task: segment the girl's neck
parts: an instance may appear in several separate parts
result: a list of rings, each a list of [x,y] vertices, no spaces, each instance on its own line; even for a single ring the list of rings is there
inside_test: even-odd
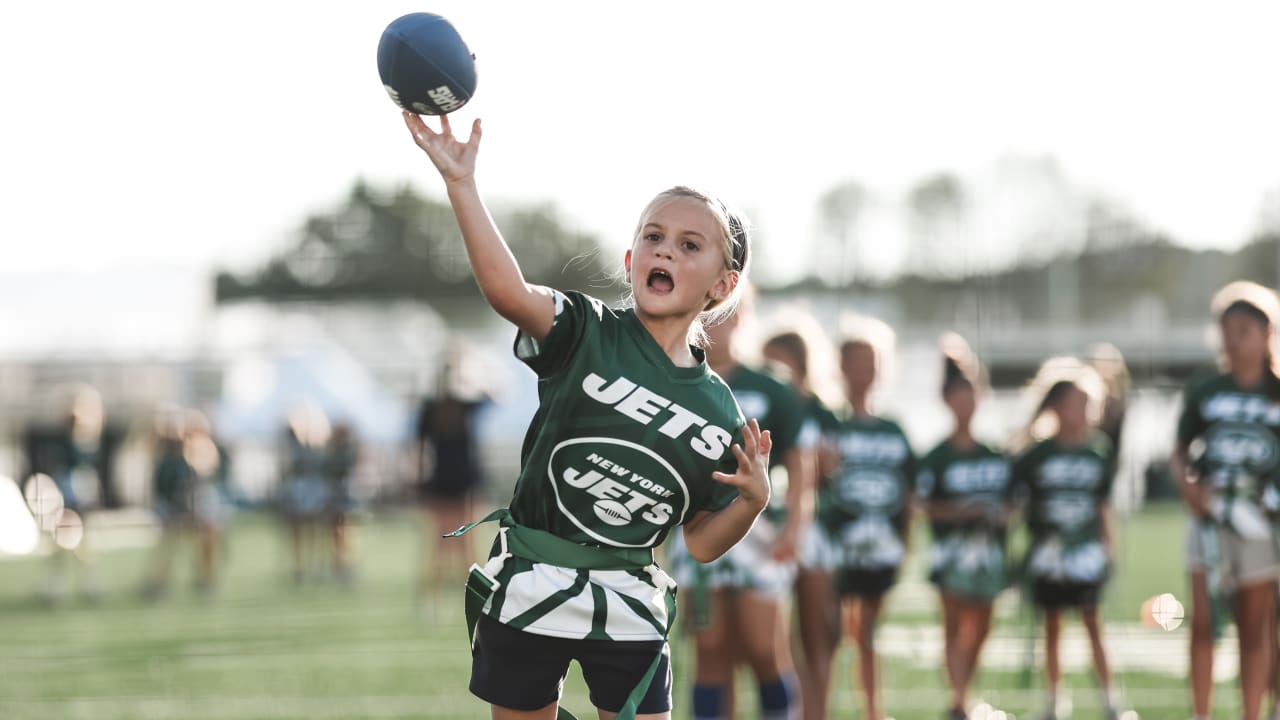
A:
[[[1059,443],[1068,446],[1076,446],[1084,444],[1089,435],[1090,429],[1086,424],[1078,427],[1060,429],[1056,436]]]
[[[1246,390],[1258,387],[1262,384],[1264,373],[1264,369],[1260,366],[1246,368],[1232,369],[1231,376],[1236,385],[1242,389]]]
[[[952,446],[961,449],[969,449],[977,445],[972,433],[969,424],[964,424],[957,424],[950,437],[950,442]]]
[[[663,351],[677,367],[693,367],[699,364],[688,343],[688,334],[693,318],[657,318],[641,313],[637,308],[636,317]]]
[[[850,407],[853,416],[861,418],[872,416],[869,393],[849,393],[847,397]]]

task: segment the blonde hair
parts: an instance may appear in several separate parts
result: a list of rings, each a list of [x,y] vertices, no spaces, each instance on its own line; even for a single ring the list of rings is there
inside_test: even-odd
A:
[[[868,346],[875,353],[878,370],[884,370],[892,359],[896,344],[896,333],[887,323],[875,317],[853,313],[846,313],[839,318],[839,344],[837,350],[841,353],[851,346],[859,344]]]
[[[806,374],[800,386],[802,390],[817,397],[827,407],[833,409],[838,408],[845,402],[840,387],[839,374],[834,361],[835,354],[830,341],[820,325],[811,313],[797,307],[784,307],[771,317],[762,349],[771,346],[780,348],[796,357]]]
[[[943,358],[943,380],[941,388],[943,396],[955,386],[966,384],[976,392],[985,391],[987,383],[984,369],[968,342],[958,333],[949,331],[939,338],[939,348]]]
[[[838,336],[837,357],[842,358],[851,347],[861,345],[871,349],[875,361],[876,377],[869,394],[873,400],[881,398],[895,382],[894,371],[894,362],[896,342],[896,334],[890,325],[880,319],[870,316],[852,312],[841,315],[838,324],[839,329]]]
[[[732,315],[736,308],[746,282],[751,260],[750,245],[746,223],[741,215],[732,211],[720,200],[709,193],[687,186],[680,185],[664,190],[653,197],[640,214],[632,239],[632,246],[640,236],[646,220],[655,209],[675,199],[686,198],[702,202],[716,221],[721,231],[720,245],[725,269],[739,273],[738,281],[732,292],[723,300],[709,302],[691,324],[688,337],[689,344],[698,347],[705,347],[707,343],[706,328],[720,323]],[[629,289],[624,298],[624,303],[629,306],[634,304],[634,296]]]
[[[1025,390],[1025,397],[1033,403],[1031,413],[1027,423],[1012,443],[1013,449],[1019,451],[1033,443],[1042,441],[1057,433],[1058,427],[1055,416],[1049,412],[1061,397],[1062,390],[1069,385],[1076,388],[1087,395],[1086,417],[1089,425],[1096,427],[1101,419],[1103,405],[1107,392],[1103,378],[1091,365],[1073,356],[1057,356],[1045,360]]]

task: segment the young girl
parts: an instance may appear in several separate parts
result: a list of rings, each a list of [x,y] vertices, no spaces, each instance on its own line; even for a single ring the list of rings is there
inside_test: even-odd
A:
[[[730,318],[710,329],[707,362],[724,379],[746,415],[756,417],[773,438],[772,469],[776,479],[781,469],[786,469],[786,491],[775,488],[771,505],[743,541],[714,563],[700,565],[691,563],[678,535],[673,543],[673,567],[681,584],[706,597],[704,617],[695,619],[695,665],[692,716],[697,720],[714,720],[733,716],[733,671],[740,660],[750,667],[758,682],[760,713],[762,720],[790,720],[797,707],[794,669],[790,654],[787,597],[793,584],[797,543],[812,511],[812,473],[811,448],[817,433],[805,433],[805,419],[800,401],[788,384],[768,373],[744,365],[738,358],[739,326],[747,304],[743,304]]]
[[[892,343],[892,331],[882,323],[866,318],[857,334],[841,343],[838,351],[848,407],[835,433],[839,467],[818,501],[817,521],[801,552],[801,563],[810,571],[814,595],[838,599],[844,607],[847,631],[856,641],[860,677],[867,719],[879,720],[883,717],[878,692],[874,632],[886,593],[895,583],[906,552],[910,513],[909,502],[916,472],[916,459],[900,425],[873,413],[872,391],[882,367],[881,358]],[[831,668],[840,637],[838,629],[826,635],[826,646],[808,649],[809,673],[815,688],[812,693],[825,708],[830,685]]]
[[[1231,610],[1238,629],[1243,719],[1258,719],[1273,664],[1275,586],[1280,567],[1273,534],[1259,507],[1266,485],[1274,481],[1280,449],[1280,376],[1277,372],[1275,321],[1278,303],[1273,291],[1249,282],[1234,282],[1219,290],[1212,303],[1222,338],[1222,372],[1193,381],[1185,391],[1172,466],[1191,516],[1187,548],[1192,600],[1191,681],[1195,718],[1210,718],[1214,635],[1221,608]]]
[[[1026,500],[1025,516],[1030,534],[1026,565],[1035,606],[1044,616],[1046,644],[1045,651],[1049,704],[1044,717],[1053,720],[1070,715],[1070,701],[1062,691],[1059,652],[1062,611],[1078,609],[1089,636],[1098,684],[1103,694],[1106,717],[1112,720],[1119,715],[1102,638],[1098,608],[1101,591],[1109,573],[1113,549],[1110,495],[1115,467],[1115,454],[1108,438],[1094,427],[1100,413],[1101,381],[1093,370],[1074,358],[1052,358],[1044,363],[1031,387],[1045,388],[1026,431],[1031,439],[1043,438],[1026,449],[1013,464],[1013,483]]]
[[[979,364],[964,340],[957,335],[948,335],[943,339],[944,373],[941,397],[954,418],[953,432],[922,459],[916,492],[931,523],[932,539],[930,580],[939,588],[943,609],[945,666],[953,701],[947,717],[962,720],[968,716],[968,691],[991,623],[993,600],[1006,586],[1005,534],[1008,516],[1009,464],[1001,453],[975,440],[971,427],[981,384]]]
[[[503,522],[491,556],[483,567],[474,566],[468,584],[468,620],[474,629],[471,692],[490,703],[493,719],[554,719],[570,661],[577,659],[601,718],[670,718],[671,678],[666,640],[674,612],[674,583],[653,563],[652,550],[674,526],[683,525],[685,541],[695,560],[711,562],[742,538],[769,501],[768,463],[771,439],[754,420],[746,424],[727,386],[708,369],[702,350],[689,343],[700,339],[703,321],[713,322],[732,308],[748,263],[748,241],[742,222],[711,197],[681,186],[658,194],[643,211],[624,263],[635,306],[617,312],[582,294],[560,292],[527,283],[479,196],[474,173],[482,131],[476,119],[467,143],[454,139],[447,115],[436,133],[418,116],[405,113],[406,125],[443,177],[479,287],[491,307],[518,328],[515,352],[539,377],[540,406],[525,437],[520,474],[509,506],[488,516]]]
[[[762,351],[766,361],[782,366],[788,371],[792,386],[801,399],[807,421],[813,424],[819,437],[815,450],[816,487],[825,488],[839,464],[835,450],[835,437],[840,422],[832,408],[842,404],[838,389],[821,370],[822,360],[834,352],[811,316],[787,317],[787,326],[794,328],[774,334],[765,343]],[[839,627],[839,618],[834,595],[825,571],[808,568],[800,556],[794,588],[796,594],[798,630],[803,662],[798,673],[804,717],[808,720],[820,720],[827,716],[825,689],[829,680],[830,669],[825,650]],[[815,670],[821,672],[826,680],[815,679]]]

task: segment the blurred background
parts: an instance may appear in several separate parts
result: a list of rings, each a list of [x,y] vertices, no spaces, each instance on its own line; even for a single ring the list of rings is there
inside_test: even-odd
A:
[[[799,311],[832,331],[854,311],[887,321],[898,338],[878,407],[901,421],[920,454],[948,433],[937,341],[946,330],[963,334],[988,366],[994,391],[976,421],[983,439],[1002,445],[1029,417],[1022,388],[1045,358],[1066,353],[1126,362],[1128,378],[1116,502],[1124,514],[1121,569],[1106,603],[1120,670],[1143,717],[1184,717],[1185,634],[1140,626],[1140,602],[1162,592],[1185,593],[1181,516],[1166,470],[1182,385],[1216,357],[1209,297],[1228,280],[1280,281],[1280,96],[1272,89],[1280,11],[1265,3],[1032,6],[1024,3],[653,3],[628,8],[586,3],[161,3],[12,4],[0,11],[0,59],[6,108],[0,139],[0,515],[0,717],[476,717],[487,711],[465,691],[467,652],[461,620],[461,573],[488,538],[449,553],[430,536],[508,499],[536,393],[532,375],[509,354],[513,332],[480,300],[441,184],[380,86],[373,57],[380,31],[402,13],[430,10],[450,18],[479,59],[479,92],[453,121],[486,120],[479,179],[498,222],[531,280],[618,301],[617,273],[638,212],[655,192],[675,183],[704,185],[744,211],[755,225],[759,330]],[[944,701],[935,600],[920,571],[907,574],[886,627],[886,699],[898,718],[934,717]],[[1016,679],[1028,628],[1010,597],[978,684],[1009,708],[1039,707],[1035,685]],[[446,454],[483,480],[472,493],[423,486]],[[1073,683],[1088,687],[1086,648],[1079,637]],[[1233,681],[1232,643],[1222,643],[1221,681]],[[856,706],[847,672],[836,707]],[[580,686],[570,684],[570,707],[588,709]]]

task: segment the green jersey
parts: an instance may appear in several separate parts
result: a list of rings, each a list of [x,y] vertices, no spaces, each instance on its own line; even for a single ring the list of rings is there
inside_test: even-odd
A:
[[[818,521],[830,538],[842,548],[843,566],[869,569],[897,567],[906,552],[901,536],[906,524],[916,471],[916,460],[906,435],[897,423],[880,417],[854,417],[842,420],[834,435],[840,466],[831,482],[824,488],[819,506]]]
[[[968,448],[957,448],[948,440],[939,444],[922,459],[917,477],[917,494],[928,501],[961,505],[983,511],[983,515],[963,520],[931,520],[930,579],[944,589],[973,597],[994,598],[1007,584],[1005,545],[1006,534],[1004,524],[995,520],[1010,500],[1010,465],[1000,452],[980,443]]]
[[[736,489],[712,480],[712,471],[733,472],[737,466],[729,447],[740,440],[743,418],[726,384],[701,361],[696,367],[676,367],[631,310],[613,311],[597,300],[579,293],[556,293],[555,325],[541,342],[520,334],[515,353],[537,374],[540,403],[523,443],[520,474],[510,504],[511,515],[520,524],[585,545],[618,548],[651,548],[661,543],[669,531],[702,511],[723,509],[736,495]],[[661,594],[642,572],[573,570],[512,558],[498,578],[503,586],[486,607],[485,613],[532,633],[576,638],[659,639],[665,614]],[[560,599],[570,596],[545,615],[537,615],[536,607],[553,595]]]
[[[979,506],[995,514],[1008,503],[1011,488],[1009,463],[1001,453],[979,442],[970,448],[957,448],[947,439],[934,448],[920,461],[920,471],[917,476],[917,493],[925,500]],[[963,521],[949,520],[931,520],[931,531],[935,543],[945,541],[953,534],[977,530],[988,530],[1003,539],[1003,525],[993,525],[983,517]]]
[[[789,384],[770,373],[738,365],[723,378],[733,393],[745,418],[757,420],[762,431],[769,431],[771,435],[770,471],[772,490],[770,504],[765,517],[778,522],[785,512],[787,481],[783,468],[786,455],[795,448],[810,449],[817,441],[816,423],[807,418],[801,399]]]
[[[810,445],[816,440],[816,432],[809,432],[800,399],[789,384],[768,373],[738,364],[724,376],[746,419],[757,419],[762,431],[769,431],[773,440],[770,457],[771,497],[769,506],[743,539],[711,563],[702,564],[694,562],[680,536],[673,542],[671,557],[673,575],[684,584],[696,583],[709,588],[727,587],[748,588],[774,595],[789,590],[792,584],[791,567],[773,561],[771,555],[780,523],[784,517],[788,481],[783,464],[786,454],[792,450]]]
[[[1109,501],[1116,464],[1115,454],[1106,435],[1094,432],[1081,446],[1065,446],[1054,437],[1033,445],[1014,462],[1012,476],[1016,491],[1025,495],[1027,524],[1031,537],[1029,566],[1032,576],[1079,582],[1099,582],[1106,578],[1107,558],[1102,542],[1102,508]]]
[[[1265,491],[1280,478],[1280,403],[1258,390],[1242,390],[1229,374],[1219,374],[1191,382],[1184,393],[1183,409],[1177,426],[1177,440],[1180,447],[1188,448],[1198,481],[1209,483],[1228,509],[1237,500],[1255,509]]]

